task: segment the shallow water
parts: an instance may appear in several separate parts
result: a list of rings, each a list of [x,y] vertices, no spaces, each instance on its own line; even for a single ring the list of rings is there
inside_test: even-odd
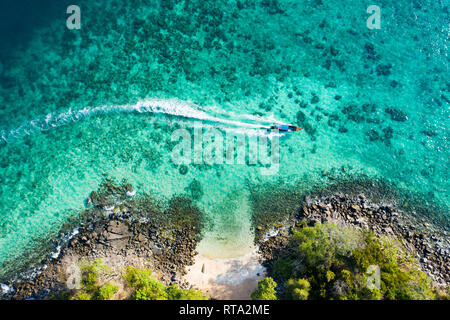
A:
[[[106,173],[118,179],[126,178],[140,193],[148,192],[166,199],[179,192],[197,197],[197,203],[214,222],[199,247],[201,253],[210,257],[232,257],[252,251],[252,241],[248,183],[276,182],[288,185],[300,183],[306,189],[314,183],[329,183],[324,171],[352,175],[364,174],[391,182],[401,189],[421,193],[447,210],[449,186],[449,104],[450,94],[448,45],[449,31],[449,7],[442,1],[381,1],[381,30],[369,30],[366,26],[367,2],[357,0],[328,3],[321,1],[128,1],[124,3],[104,1],[78,1],[82,11],[82,30],[67,30],[65,8],[62,2],[60,15],[52,13],[43,21],[26,29],[27,33],[0,51],[0,132],[0,263],[23,259],[39,239],[53,236],[67,219],[81,210],[88,194],[97,188]],[[297,124],[305,130],[280,138],[280,165],[275,175],[263,175],[260,164],[189,165],[185,175],[171,159],[171,135],[177,128],[186,128],[191,132],[199,123],[225,134],[233,133],[255,138],[266,135],[260,127],[276,123]],[[195,180],[200,183],[202,193],[196,194],[188,186]]]

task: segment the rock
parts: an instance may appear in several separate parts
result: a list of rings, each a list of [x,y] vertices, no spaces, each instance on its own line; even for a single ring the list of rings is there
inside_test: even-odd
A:
[[[391,74],[391,71],[392,65],[389,63],[385,64],[381,64],[377,65],[376,70],[377,75],[380,76],[387,76]]]
[[[126,196],[131,197],[135,195],[136,193],[136,191],[134,190],[130,190],[132,191],[126,191]],[[121,211],[125,211],[123,210],[121,209]]]
[[[375,55],[375,48],[373,44],[368,42],[367,41],[364,47],[367,53],[371,56]]]
[[[344,133],[348,132],[348,129],[346,127],[342,126],[340,126],[338,130],[339,133]]]
[[[392,108],[386,108],[385,111],[387,113],[390,115],[392,120],[400,122],[403,122],[408,120],[408,118],[407,114],[402,111],[403,110]]]
[[[186,175],[188,172],[188,167],[185,165],[180,165],[179,169],[179,173],[182,175]]]
[[[380,133],[377,130],[373,129],[372,129],[370,130],[365,134],[369,137],[370,142],[371,141],[376,141],[380,139],[381,137]]]
[[[366,221],[362,218],[357,218],[355,222],[356,222],[357,225],[364,227],[368,226],[367,225]]]
[[[203,192],[201,184],[198,180],[195,179],[189,184],[188,189],[189,189],[191,193],[192,199],[197,200],[198,200],[203,196]]]
[[[129,230],[127,226],[122,222],[116,221],[112,221],[108,224],[107,229],[108,231],[115,234],[122,235],[129,234]]]
[[[421,131],[421,133],[429,137],[432,137],[437,136],[437,132],[433,130],[425,130]]]
[[[392,234],[393,232],[392,228],[390,227],[386,227],[382,229],[383,232],[387,234]]]

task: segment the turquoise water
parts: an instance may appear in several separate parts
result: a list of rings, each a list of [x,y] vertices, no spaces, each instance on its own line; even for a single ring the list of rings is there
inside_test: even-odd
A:
[[[369,30],[366,25],[368,1],[289,1],[285,0],[241,1],[104,1],[78,1],[82,14],[82,30],[67,30],[64,4],[44,21],[29,28],[27,35],[10,45],[2,45],[0,71],[0,264],[27,258],[27,253],[41,239],[53,236],[67,219],[80,211],[88,194],[96,189],[106,173],[118,179],[127,178],[140,194],[147,192],[163,199],[182,193],[190,194],[189,186],[194,179],[200,183],[203,193],[197,202],[214,223],[199,246],[199,252],[212,257],[228,257],[243,254],[250,250],[252,241],[248,183],[282,182],[287,185],[300,182],[306,188],[314,183],[328,183],[323,172],[344,171],[347,176],[364,174],[394,183],[398,188],[422,194],[447,210],[449,189],[449,104],[450,94],[448,49],[449,39],[449,6],[442,1],[381,1],[381,30]],[[262,175],[260,165],[189,165],[185,175],[171,159],[171,134],[178,128],[192,129],[199,122],[224,132],[237,132],[248,137],[266,135],[259,127],[274,123],[298,124],[304,131],[280,139],[280,166],[276,175]]]

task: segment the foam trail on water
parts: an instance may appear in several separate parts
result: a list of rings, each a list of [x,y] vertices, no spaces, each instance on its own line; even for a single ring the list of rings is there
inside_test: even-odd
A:
[[[174,98],[172,99],[148,99],[139,101],[135,104],[123,105],[107,105],[95,107],[88,107],[78,110],[74,110],[70,109],[64,112],[50,113],[43,118],[30,121],[13,130],[1,132],[1,141],[4,143],[9,143],[13,141],[38,132],[46,131],[50,129],[91,117],[96,116],[114,113],[144,113],[163,114],[195,120],[210,122],[217,124],[219,129],[224,129],[228,127],[227,131],[232,131],[231,127],[238,133],[250,135],[261,135],[267,133],[260,131],[261,128],[274,123],[282,123],[271,116],[265,118],[258,116],[237,114],[231,111],[221,110],[213,106],[205,107],[206,111],[201,107],[191,103]]]
[[[255,115],[244,114],[236,113],[232,111],[220,109],[214,106],[208,106],[204,108],[209,111],[212,111],[223,116],[227,116],[231,117],[235,119],[246,120],[255,121],[259,123],[268,125],[275,124],[282,124],[284,123],[276,119],[273,115],[273,114],[266,117],[263,117]]]
[[[260,128],[256,129],[252,128],[244,128],[232,127],[228,127],[213,125],[205,123],[202,123],[201,127],[209,129],[217,129],[223,131],[228,134],[233,134],[239,136],[239,135],[246,136],[259,136],[263,137],[264,136],[269,138],[270,139],[276,136],[280,137],[285,136],[285,134],[281,132],[277,132],[273,131],[269,132]],[[191,123],[187,122],[183,122],[187,128]]]
[[[259,129],[268,123],[272,123],[270,118],[266,119],[256,117],[253,119],[254,123],[252,123],[236,120],[223,118],[219,116],[212,115],[205,111],[199,106],[192,105],[188,103],[174,99],[165,100],[159,99],[153,99],[139,102],[135,105],[136,111],[141,112],[161,113],[188,118],[219,123],[239,127],[245,127]],[[247,115],[247,119],[251,119],[252,115]],[[230,112],[228,115],[234,116]]]

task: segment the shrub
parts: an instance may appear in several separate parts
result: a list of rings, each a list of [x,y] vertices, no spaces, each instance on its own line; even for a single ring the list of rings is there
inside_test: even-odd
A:
[[[76,296],[75,294],[74,298],[73,296],[71,300],[90,300],[92,299],[92,295],[84,291],[79,292]]]
[[[430,299],[436,298],[431,285],[431,280],[418,266],[411,258],[387,241],[381,241],[375,237],[373,233],[364,233],[364,247],[354,249],[353,256],[356,267],[362,270],[366,270],[371,265],[377,265],[380,269],[380,285],[381,283],[380,293],[383,298],[391,300]]]
[[[291,278],[280,287],[284,289],[284,296],[289,299],[377,299],[432,299],[436,297],[431,280],[425,273],[421,271],[417,261],[403,251],[400,246],[390,239],[385,237],[378,238],[372,232],[354,228],[338,226],[330,223],[322,224],[318,223],[311,227],[303,223],[293,231],[290,244],[293,250],[289,251],[288,255],[275,261],[272,270],[272,274],[279,279]],[[266,283],[265,287],[258,289],[258,296],[264,296],[272,288]],[[376,277],[379,287],[369,285]],[[379,272],[375,276],[373,267]],[[372,273],[368,272],[372,267]]]
[[[298,255],[300,255],[306,265],[314,267],[319,266],[324,270],[328,269],[333,265],[342,263],[344,258],[350,256],[353,248],[358,246],[358,235],[354,230],[347,228],[338,226],[330,223],[324,224],[317,223],[315,226],[311,227],[306,226],[302,228],[295,229],[293,233],[293,242],[298,245]]]
[[[293,266],[292,266],[294,259],[290,258],[283,257],[278,259],[273,263],[272,268],[272,273],[274,277],[280,279],[285,280],[290,278],[293,272]]]
[[[54,294],[50,296],[50,300],[68,300],[72,299],[72,292],[70,291],[63,291],[56,294]]]
[[[95,291],[98,286],[98,279],[99,275],[103,273],[107,273],[112,272],[107,265],[103,264],[100,258],[91,263],[84,261],[81,264],[81,272],[82,276],[81,283],[84,289],[88,291]]]
[[[80,263],[81,267],[81,282],[82,288],[74,295],[70,292],[65,293],[70,296],[72,300],[90,300],[94,299],[107,300],[111,299],[115,293],[118,289],[118,287],[111,283],[107,283],[100,287],[99,284],[99,276],[110,273],[111,269],[107,265],[103,264],[100,258],[97,258],[94,262],[90,263],[89,261],[83,261]]]
[[[294,300],[307,300],[309,296],[310,284],[307,279],[299,279],[295,280],[293,279],[289,279],[286,283],[286,291],[287,291],[286,295],[287,299]]]
[[[152,278],[152,271],[145,269],[140,269],[128,266],[127,267],[124,276],[129,286],[135,289],[134,299],[139,300],[206,300],[209,298],[203,295],[200,291],[190,289],[186,290],[182,290],[176,285],[172,285],[166,288],[165,285]]]
[[[131,266],[127,266],[123,275],[127,285],[135,290],[132,299],[139,300],[208,300],[209,298],[197,290],[191,289],[181,289],[176,285],[166,286],[152,277],[152,271],[147,269],[139,269]],[[70,291],[66,291],[52,297],[52,299],[90,300],[111,300],[119,289],[117,285],[111,282],[101,285],[100,287],[98,277],[102,272],[110,272],[109,267],[103,264],[99,258],[93,263],[83,262],[82,267],[82,280],[83,288],[74,294]]]
[[[129,286],[135,288],[135,293],[133,297],[136,300],[167,300],[167,295],[164,284],[161,283],[151,277],[152,271],[144,269],[138,269],[133,267],[127,266],[126,271],[124,277],[127,281]]]
[[[208,297],[203,295],[201,291],[190,289],[184,290],[178,289],[180,288],[176,285],[172,285],[166,288],[166,290],[168,300],[208,300]]]
[[[445,286],[447,287],[437,289],[436,292],[436,299],[441,300],[450,300],[450,286]]]
[[[275,289],[277,285],[275,281],[271,277],[267,277],[262,280],[258,282],[258,289],[254,291],[251,295],[252,300],[277,300],[276,292]]]
[[[108,282],[98,289],[98,299],[101,300],[108,300],[112,299],[114,295],[118,290],[118,286],[110,282]]]

